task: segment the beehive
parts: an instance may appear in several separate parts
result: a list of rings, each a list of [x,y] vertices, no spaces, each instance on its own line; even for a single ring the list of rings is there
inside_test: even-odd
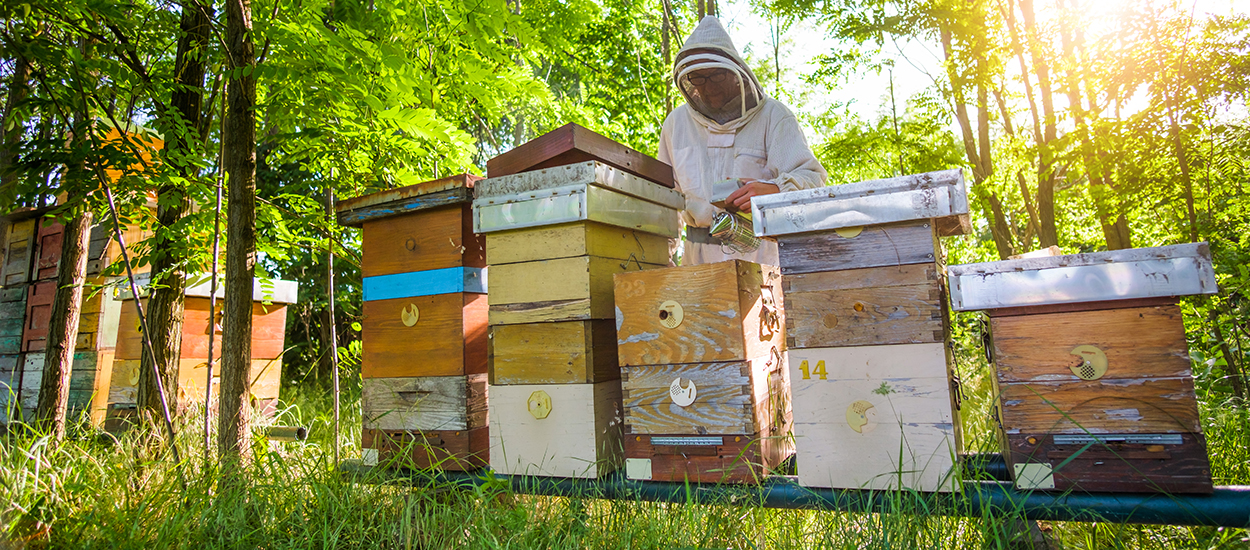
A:
[[[363,317],[362,322],[363,431],[362,438],[367,463],[394,461],[398,466],[433,467],[455,470],[472,470],[486,465],[488,452],[486,395],[487,345],[487,273],[483,239],[473,232],[470,204],[478,177],[464,174],[338,202],[339,223],[362,228]]]
[[[62,225],[45,215],[52,207],[8,215],[6,251],[3,273],[4,288],[0,293],[0,375],[13,390],[3,398],[15,397],[20,401],[23,416],[28,418],[37,405],[45,365],[46,341],[56,290],[63,235]],[[100,424],[105,415],[121,303],[109,292],[100,288],[116,280],[99,276],[99,272],[118,256],[120,248],[112,239],[112,225],[106,223],[92,227],[88,238],[86,277],[71,369],[68,410],[72,418],[85,411],[93,423]],[[132,226],[126,230],[127,239],[140,240],[149,235]]]
[[[1210,469],[1199,418],[1178,296],[1217,292],[1207,243],[1182,245],[950,266],[952,304],[956,310],[983,310],[988,314],[997,386],[997,411],[1004,453],[1018,488],[1122,492],[1211,493]]]
[[[495,426],[491,434],[491,467],[500,472],[597,478],[620,465],[621,394],[614,319],[613,274],[657,268],[669,264],[669,240],[679,234],[678,211],[685,206],[681,194],[640,176],[601,162],[592,161],[515,173],[482,181],[474,205],[474,227],[486,236],[486,249],[492,272],[489,298],[491,409]],[[552,404],[552,414],[535,415],[532,397]]]
[[[275,413],[281,383],[282,359],[285,341],[286,307],[296,302],[298,285],[293,281],[255,279],[253,288],[251,355],[249,391],[253,407],[268,414]],[[224,306],[224,288],[218,287],[217,314],[215,320],[209,317],[211,283],[204,274],[189,280],[185,295],[182,337],[177,378],[179,403],[181,407],[203,406],[207,380],[208,341],[212,333],[215,343],[212,395],[217,397],[221,371],[220,360],[222,341],[221,317]],[[125,418],[136,407],[142,355],[145,351],[137,310],[129,291],[122,291],[116,351],[108,394],[109,416]],[[147,314],[147,298],[140,299]],[[207,406],[216,411],[216,400]],[[147,276],[140,281],[146,284]]]
[[[622,370],[627,477],[650,480],[717,482],[757,482],[792,454],[790,398],[784,359],[785,339],[780,275],[778,268],[737,259],[724,262],[620,274],[615,277],[617,341]]]
[[[962,176],[958,169],[758,197],[753,200],[753,220],[757,235],[777,239],[785,300],[788,368],[791,381],[799,483],[811,487],[958,491],[953,469],[961,447],[956,380],[946,346],[948,331],[940,237],[968,230],[968,207]]]

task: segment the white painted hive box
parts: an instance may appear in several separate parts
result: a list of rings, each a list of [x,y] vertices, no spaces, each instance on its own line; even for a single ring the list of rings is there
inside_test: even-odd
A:
[[[912,489],[925,492],[949,492],[959,490],[954,469],[960,444],[957,417],[951,413],[954,406],[944,344],[940,343],[797,349],[788,352],[793,401],[794,432],[796,437],[798,478],[800,485],[809,487],[863,489]]]
[[[495,385],[489,387],[490,445],[490,467],[500,474],[584,478],[598,478],[619,468],[622,461],[622,442],[621,384],[618,379],[594,384]]]

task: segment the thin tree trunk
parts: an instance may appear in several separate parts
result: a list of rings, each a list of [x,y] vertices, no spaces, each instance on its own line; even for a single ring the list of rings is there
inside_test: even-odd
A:
[[[1008,227],[999,197],[983,185],[992,174],[993,167],[989,155],[990,147],[988,125],[988,92],[984,86],[978,87],[978,99],[979,117],[977,133],[980,137],[980,145],[974,132],[966,104],[966,99],[963,91],[964,80],[954,63],[953,34],[948,28],[940,28],[940,36],[945,56],[948,76],[951,82],[952,101],[957,121],[960,127],[965,154],[971,164],[973,172],[973,192],[988,204],[988,208],[983,209],[991,228],[991,233],[1001,259],[1005,259],[1013,254],[1011,232]],[[979,61],[978,68],[982,67]]]
[[[24,125],[13,120],[16,115],[16,108],[28,97],[31,64],[25,57],[19,56],[14,60],[13,73],[10,78],[3,116],[3,141],[0,145],[0,208],[7,213],[16,197],[16,187],[17,175],[10,170],[16,146],[22,135]]]
[[[1056,120],[1053,103],[1053,86],[1050,78],[1048,62],[1045,58],[1036,26],[1033,5],[1033,0],[1021,0],[1021,10],[1024,22],[1027,43],[1038,79],[1042,108],[1042,139],[1038,143],[1039,156],[1037,197],[1039,221],[1039,247],[1044,248],[1058,244],[1055,208],[1055,156],[1052,147],[1057,138]]]
[[[674,33],[674,25],[672,19],[672,9],[671,0],[662,0],[662,39],[661,48],[666,70],[671,70],[673,65],[671,44]],[[666,117],[673,110],[673,105],[671,72],[669,76],[665,78],[665,113]]]
[[[65,436],[70,381],[82,305],[82,297],[88,256],[87,252],[93,216],[88,206],[79,199],[72,218],[65,226],[57,282],[48,329],[44,368],[35,417],[47,430],[54,440],[59,441]],[[80,172],[84,169],[79,165],[70,169]]]
[[[1217,308],[1212,307],[1209,314],[1210,321],[1214,338],[1226,363],[1223,369],[1224,373],[1232,388],[1234,395],[1244,401],[1250,398],[1241,376],[1241,370],[1225,338],[1219,323],[1219,312]]]
[[[252,37],[251,0],[227,0],[226,5],[226,31],[227,67],[233,71],[227,87],[228,114],[225,121],[223,165],[228,178],[227,246],[225,277],[225,296],[219,414],[218,447],[222,462],[229,463],[245,458],[249,444],[248,417],[249,408],[248,389],[251,350],[253,269],[255,265],[256,133],[256,94],[254,73],[255,47]]]
[[[190,211],[191,202],[182,184],[166,183],[158,188],[157,229],[153,274],[160,284],[155,285],[149,300],[148,324],[155,357],[145,354],[141,360],[137,404],[144,414],[158,414],[161,409],[151,361],[156,360],[155,371],[159,371],[170,410],[180,411],[178,400],[178,375],[185,300],[186,274],[183,267],[187,258],[185,239],[176,235],[176,226]],[[176,52],[175,67],[178,85],[171,94],[171,111],[166,115],[164,161],[175,167],[183,178],[193,178],[197,169],[183,159],[194,158],[201,130],[203,83],[205,71],[205,52],[210,30],[208,9],[191,0],[183,5],[180,24],[181,32]]]

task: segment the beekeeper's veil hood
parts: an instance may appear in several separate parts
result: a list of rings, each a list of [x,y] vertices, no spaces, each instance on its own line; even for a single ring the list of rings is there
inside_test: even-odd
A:
[[[676,56],[673,77],[679,89],[691,107],[708,122],[723,126],[738,126],[745,123],[757,112],[765,97],[758,81],[737,52],[725,28],[716,17],[709,16],[702,19]]]

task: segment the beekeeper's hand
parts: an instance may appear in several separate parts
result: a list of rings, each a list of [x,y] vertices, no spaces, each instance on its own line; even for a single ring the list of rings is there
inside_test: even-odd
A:
[[[738,211],[746,212],[750,212],[751,208],[751,197],[755,196],[773,194],[780,192],[779,187],[775,184],[764,181],[742,179],[743,185],[737,190],[728,196],[725,202],[727,206],[731,206]]]
[[[714,217],[719,209],[706,200],[696,196],[685,196],[686,207],[683,213],[687,225],[698,227],[706,227],[710,226]]]

